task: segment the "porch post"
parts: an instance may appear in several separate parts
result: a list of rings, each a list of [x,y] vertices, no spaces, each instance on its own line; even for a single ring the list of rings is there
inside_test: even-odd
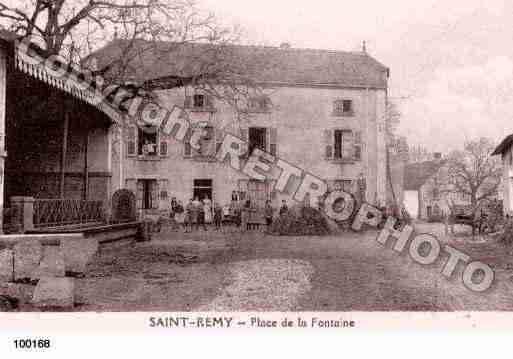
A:
[[[88,166],[88,150],[89,134],[89,130],[87,127],[86,130],[84,142],[84,183],[83,196],[85,201],[89,200],[88,199],[88,187],[89,183]]]
[[[0,49],[0,234],[4,233],[3,232],[3,220],[4,198],[4,187],[5,183],[4,178],[4,172],[5,160],[7,156],[5,141],[5,134],[6,128],[5,124],[6,110],[6,80],[7,82],[6,73],[6,55],[3,49]]]
[[[69,127],[69,112],[67,108],[67,101],[63,101],[64,120],[63,129],[63,135],[62,148],[60,168],[60,198],[63,199],[64,197],[65,173],[67,150],[68,135]]]

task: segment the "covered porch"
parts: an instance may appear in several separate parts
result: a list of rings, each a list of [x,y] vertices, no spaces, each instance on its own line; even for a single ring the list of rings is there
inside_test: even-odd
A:
[[[1,229],[5,232],[23,232],[53,227],[107,223],[109,199],[112,194],[112,149],[110,128],[115,121],[99,105],[87,100],[91,98],[91,91],[67,78],[55,78],[44,66],[26,63],[13,42],[4,42],[0,50],[0,163],[2,179],[0,199],[3,212]],[[20,228],[21,217],[28,217],[33,221],[27,228]]]

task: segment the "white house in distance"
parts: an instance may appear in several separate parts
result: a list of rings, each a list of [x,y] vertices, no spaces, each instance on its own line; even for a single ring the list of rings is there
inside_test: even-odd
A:
[[[157,210],[166,210],[172,196],[186,203],[190,198],[207,196],[223,205],[229,204],[233,190],[261,205],[269,198],[276,203],[285,197],[272,192],[272,179],[260,182],[250,179],[245,175],[213,160],[220,128],[246,140],[250,148],[259,148],[326,180],[330,186],[355,193],[363,176],[366,200],[374,204],[386,204],[387,194],[385,120],[389,69],[364,52],[350,52],[292,48],[288,47],[256,47],[234,46],[229,48],[238,61],[247,62],[247,76],[265,90],[249,99],[248,112],[242,121],[233,108],[211,96],[197,87],[166,87],[166,79],[175,76],[188,76],[187,69],[195,67],[188,62],[194,61],[194,53],[203,49],[200,44],[186,44],[165,55],[155,64],[156,54],[149,50],[134,59],[133,80],[138,83],[159,85],[153,89],[161,105],[169,109],[176,105],[185,108],[192,123],[208,121],[208,136],[202,140],[201,151],[196,151],[181,143],[167,141],[157,133],[149,134],[139,130],[135,126],[123,132],[123,163],[121,177],[126,187],[136,192],[139,209],[146,213]],[[95,54],[100,64],[109,62],[119,51],[121,40],[116,40]],[[272,62],[274,66],[254,61],[255,56]],[[136,46],[146,46],[143,40]]]

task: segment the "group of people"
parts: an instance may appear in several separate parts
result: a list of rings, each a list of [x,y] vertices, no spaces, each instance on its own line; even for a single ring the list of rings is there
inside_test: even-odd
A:
[[[182,202],[173,197],[171,200],[170,216],[173,222],[174,229],[178,229],[182,226],[185,233],[201,229],[207,231],[207,224],[213,224],[215,230],[221,230],[223,226],[223,220],[227,219],[234,224],[244,230],[250,230],[253,223],[251,215],[257,211],[253,206],[250,199],[246,199],[241,207],[240,201],[232,196],[231,206],[223,207],[217,203],[213,203],[207,195],[202,201],[198,197],[190,199],[187,205],[183,206]],[[268,228],[272,225],[275,211],[271,201],[267,200],[263,209],[263,215],[265,219],[265,223]],[[279,210],[279,215],[281,216],[288,212],[288,206],[284,199]]]

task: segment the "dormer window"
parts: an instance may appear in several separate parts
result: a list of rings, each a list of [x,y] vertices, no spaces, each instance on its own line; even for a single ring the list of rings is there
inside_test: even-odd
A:
[[[352,100],[348,99],[339,99],[334,101],[333,115],[336,116],[354,116],[354,105]]]

